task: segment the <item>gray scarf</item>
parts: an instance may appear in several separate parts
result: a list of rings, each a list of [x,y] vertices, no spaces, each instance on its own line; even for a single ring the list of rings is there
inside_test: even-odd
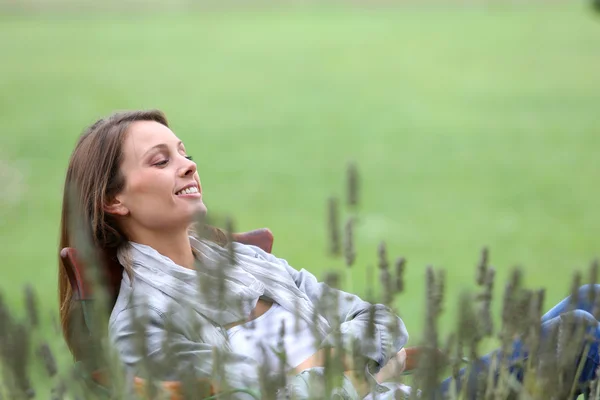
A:
[[[268,297],[289,311],[295,313],[310,324],[316,324],[315,329],[322,339],[326,336],[329,326],[325,318],[319,315],[315,319],[315,307],[305,293],[298,288],[289,273],[280,265],[266,260],[258,255],[251,247],[236,243],[231,244],[231,249],[222,247],[212,242],[196,239],[190,235],[190,243],[194,252],[198,257],[195,271],[178,265],[149,246],[131,242],[117,253],[119,260],[124,266],[129,261],[134,276],[179,302],[184,302],[195,311],[213,322],[215,330],[224,325],[248,319],[260,296]]]

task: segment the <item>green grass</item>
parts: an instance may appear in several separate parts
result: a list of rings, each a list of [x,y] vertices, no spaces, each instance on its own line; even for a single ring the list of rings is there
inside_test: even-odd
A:
[[[65,167],[77,137],[85,126],[116,109],[161,108],[167,113],[172,125],[198,163],[207,202],[212,215],[234,215],[239,231],[268,226],[276,235],[275,254],[318,274],[343,264],[326,257],[326,199],[331,195],[344,197],[344,164],[352,158],[359,163],[362,180],[358,256],[353,289],[364,295],[367,287],[366,266],[375,264],[377,243],[385,239],[390,255],[408,258],[407,291],[395,302],[411,333],[411,343],[419,343],[424,303],[424,269],[427,264],[448,269],[448,304],[443,330],[451,329],[458,291],[474,286],[474,266],[481,246],[490,245],[492,263],[498,269],[497,293],[513,265],[523,265],[528,285],[547,288],[547,307],[565,296],[572,273],[598,255],[600,220],[598,179],[600,142],[600,23],[581,3],[567,6],[405,8],[364,10],[339,8],[260,12],[224,12],[128,16],[5,16],[0,18],[0,122],[0,158],[22,177],[22,186],[4,188],[17,200],[3,203],[0,213],[0,250],[4,271],[0,286],[9,302],[20,308],[22,284],[33,282],[47,311],[57,313],[57,238]]]

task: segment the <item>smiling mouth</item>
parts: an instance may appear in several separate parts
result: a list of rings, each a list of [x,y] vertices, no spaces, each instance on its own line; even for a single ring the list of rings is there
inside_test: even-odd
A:
[[[187,188],[175,193],[176,197],[177,196],[188,194],[195,194],[199,193],[199,191],[197,187],[194,186],[192,187]]]

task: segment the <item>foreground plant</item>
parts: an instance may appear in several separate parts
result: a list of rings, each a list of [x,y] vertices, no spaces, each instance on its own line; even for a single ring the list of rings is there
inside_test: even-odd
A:
[[[516,268],[504,286],[500,324],[496,329],[491,309],[496,276],[488,249],[483,249],[475,269],[476,291],[462,293],[456,302],[445,298],[446,287],[445,270],[427,267],[425,273],[426,282],[424,328],[419,343],[417,367],[411,371],[412,398],[438,399],[442,375],[451,375],[447,397],[451,399],[499,400],[508,399],[570,399],[580,392],[600,400],[600,386],[597,379],[583,387],[578,384],[585,360],[577,360],[580,353],[594,344],[589,327],[566,315],[556,327],[543,335],[540,326],[545,294],[543,289],[530,290],[523,287],[521,270]],[[58,329],[48,329],[41,322],[35,291],[29,286],[24,289],[26,315],[20,318],[10,311],[0,296],[0,357],[2,376],[0,398],[15,399],[129,399],[134,398],[171,399],[174,386],[183,399],[225,398],[235,393],[255,394],[245,388],[231,387],[222,368],[225,353],[216,348],[213,354],[214,375],[220,383],[216,393],[212,384],[194,375],[194,368],[185,367],[178,382],[165,383],[158,379],[164,370],[180,370],[182,366],[176,364],[168,331],[164,339],[164,364],[155,365],[147,361],[145,335],[147,325],[144,313],[133,315],[138,351],[145,359],[137,377],[127,375],[108,339],[106,329],[108,310],[104,307],[103,282],[88,243],[81,239],[78,248],[90,267],[90,278],[98,296],[98,306],[85,322],[97,328],[80,337],[77,347],[80,351],[78,363],[59,363],[49,343],[59,343]],[[349,279],[356,260],[355,233],[358,204],[358,176],[355,165],[350,165],[348,173],[347,205],[351,214],[345,222],[341,222],[338,199],[331,198],[328,204],[329,254],[344,260],[346,267],[345,278],[331,272],[322,279],[330,286],[351,292]],[[377,250],[377,267],[368,269],[369,274],[377,274],[380,287],[368,290],[367,300],[381,302],[391,308],[405,286],[406,259],[399,257],[392,264],[386,242],[381,242]],[[314,398],[326,398],[340,383],[346,357],[353,357],[353,347],[343,348],[340,334],[335,339],[339,351],[325,359],[325,381],[314,389]],[[262,366],[259,374],[261,391],[265,399],[281,398],[285,393],[286,373],[277,366]],[[441,337],[437,325],[440,316],[453,308],[457,310],[455,329],[445,338]],[[491,356],[490,368],[480,370],[480,348],[489,340],[500,342],[500,351]],[[335,314],[336,302],[345,300],[325,294],[314,312]],[[506,355],[513,354],[516,337],[528,351],[527,356],[510,359]],[[576,272],[570,289],[572,300],[577,298],[583,277]],[[364,334],[362,346],[375,340],[374,325],[370,324]],[[594,261],[590,268],[588,283],[595,285],[599,267]],[[600,298],[594,298],[596,291],[590,291],[590,304],[595,304],[594,316],[600,315]],[[235,268],[234,253],[222,268]],[[286,331],[297,327],[282,325],[280,329],[282,339]],[[221,237],[223,246],[229,246],[233,238]],[[219,284],[214,288],[221,296],[225,286]],[[85,227],[79,227],[80,238],[85,238]],[[280,350],[282,366],[287,354]],[[234,232],[229,221],[227,233]],[[364,361],[353,359],[355,365]],[[81,328],[85,326],[82,315]]]

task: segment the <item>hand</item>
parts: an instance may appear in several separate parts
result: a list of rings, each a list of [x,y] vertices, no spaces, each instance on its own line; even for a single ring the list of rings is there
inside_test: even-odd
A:
[[[407,358],[405,349],[403,348],[390,359],[386,365],[381,368],[379,372],[375,376],[375,380],[379,383],[387,381],[397,381],[400,374],[404,371],[406,364],[406,358]],[[344,373],[351,382],[359,394],[361,398],[365,397],[370,391],[370,385],[362,373],[356,374],[356,372],[361,370],[354,362],[353,357],[346,357],[345,362],[346,372]]]
[[[385,381],[397,380],[401,373],[405,370],[406,364],[406,350],[403,348],[391,358],[387,364],[383,366],[380,370],[375,376],[378,383],[381,383]]]

